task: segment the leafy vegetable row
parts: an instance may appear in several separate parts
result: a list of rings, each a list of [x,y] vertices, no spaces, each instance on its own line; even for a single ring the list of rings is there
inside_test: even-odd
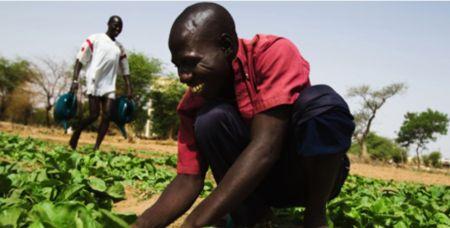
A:
[[[111,212],[113,203],[125,199],[125,186],[129,185],[145,191],[150,194],[160,191],[174,176],[173,166],[175,165],[174,158],[146,159],[134,157],[132,154],[108,153],[86,149],[76,152],[69,150],[65,147],[54,147],[43,142],[31,139],[25,139],[0,133],[0,226],[21,227],[25,226],[38,227],[101,227],[106,226],[125,227],[135,219],[136,215],[121,215]]]
[[[137,219],[134,214],[125,215],[111,212],[112,204],[125,198],[124,186],[130,186],[148,195],[159,192],[168,184],[175,174],[176,160],[174,156],[166,156],[149,159],[139,158],[133,155],[114,152],[105,153],[84,148],[80,151],[75,152],[64,147],[54,146],[38,140],[27,139],[0,133],[0,227],[126,227]],[[376,180],[351,175],[343,188],[341,194],[328,205],[329,227],[450,227],[450,186],[431,186]],[[277,210],[277,220],[299,223],[305,211],[301,208]],[[214,185],[207,180],[203,195],[207,195]]]

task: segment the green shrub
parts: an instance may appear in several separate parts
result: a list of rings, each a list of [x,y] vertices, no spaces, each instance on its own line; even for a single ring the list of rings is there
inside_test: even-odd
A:
[[[385,162],[392,161],[396,163],[402,163],[406,162],[407,156],[407,151],[394,142],[394,141],[371,132],[367,137],[366,142],[368,152],[371,159]],[[359,154],[360,148],[357,143],[353,143],[348,152],[354,154]]]
[[[431,152],[431,153],[427,155],[423,155],[422,158],[423,161],[426,166],[439,168],[442,167],[441,157],[442,157],[440,152],[438,151],[434,151],[436,152]]]
[[[174,77],[161,77],[157,80],[155,80],[155,84],[151,93],[150,92],[150,97],[152,101],[152,108],[153,110],[151,115],[152,127],[152,132],[161,138],[176,138],[177,133],[179,125],[179,119],[176,110],[177,106],[185,91],[187,87],[182,84]]]
[[[151,58],[142,53],[136,52],[131,52],[127,54],[130,67],[130,79],[132,87],[134,99],[136,106],[134,115],[134,119],[131,125],[133,129],[138,135],[144,130],[145,124],[149,117],[147,113],[146,106],[150,98],[150,89],[154,79],[157,75],[161,74],[162,68],[162,63],[159,59],[155,58]],[[117,93],[117,97],[121,95],[126,95],[125,84],[122,76],[119,76],[117,80],[117,86],[116,84]]]

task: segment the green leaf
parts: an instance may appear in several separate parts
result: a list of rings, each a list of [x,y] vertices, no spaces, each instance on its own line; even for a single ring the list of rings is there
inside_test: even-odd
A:
[[[88,185],[94,190],[101,192],[105,192],[107,188],[105,182],[102,180],[96,177],[90,177],[88,181]]]
[[[125,199],[125,189],[122,183],[116,182],[116,183],[108,188],[106,192],[108,195],[116,199]]]
[[[49,187],[44,187],[42,188],[38,191],[35,192],[40,192],[44,198],[48,200],[52,199],[55,194],[53,193],[58,190],[57,189]]]
[[[99,224],[95,221],[93,217],[91,216],[92,212],[88,211],[84,205],[79,202],[71,201],[67,202],[63,202],[55,204],[49,201],[45,201],[33,206],[33,207],[30,213],[31,219],[34,223],[37,221],[41,223],[46,227],[86,227],[90,228],[99,227]]]
[[[84,179],[85,176],[78,170],[76,169],[72,169],[70,170],[69,171],[70,175],[71,173],[72,181],[75,183],[81,183]]]
[[[1,211],[0,214],[0,227],[5,227],[9,226],[16,227],[18,226],[18,221],[20,217],[24,211],[24,209],[16,207],[12,207]]]
[[[100,213],[101,212],[103,216],[103,220],[102,224],[106,227],[119,227],[128,228],[129,226],[129,224],[118,216],[111,212],[104,209],[100,209]]]
[[[35,221],[31,223],[28,228],[47,228],[39,221]]]
[[[85,185],[81,184],[73,184],[63,189],[63,190],[59,196],[58,195],[58,199],[59,201],[66,200],[71,200],[79,191],[85,187]]]
[[[450,218],[446,215],[442,213],[438,212],[439,213],[434,214],[434,216],[433,216],[435,220],[438,224],[446,225],[450,225]]]
[[[90,228],[103,227],[99,222],[94,219],[95,217],[96,211],[88,209],[87,207],[84,207],[79,209],[75,219],[76,227],[85,228]]]
[[[129,157],[123,156],[117,156],[113,158],[112,158],[110,162],[111,166],[116,168],[120,168],[126,166],[126,165],[131,159]]]
[[[46,172],[47,171],[42,169],[38,171],[37,170],[36,181],[39,181],[40,182],[48,179],[48,177]]]

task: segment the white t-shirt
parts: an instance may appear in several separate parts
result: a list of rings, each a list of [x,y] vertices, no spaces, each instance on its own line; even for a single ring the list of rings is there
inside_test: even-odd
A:
[[[121,44],[117,41],[113,41],[110,37],[103,33],[98,34],[94,34],[88,37],[86,41],[82,44],[81,48],[77,55],[77,59],[86,67],[86,79],[87,89],[86,93],[95,96],[102,96],[108,93],[115,93],[116,80],[118,72],[124,75],[129,75],[129,66],[125,50]]]

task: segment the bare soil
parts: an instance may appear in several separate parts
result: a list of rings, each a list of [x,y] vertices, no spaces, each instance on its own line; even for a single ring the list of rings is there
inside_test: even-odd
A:
[[[127,188],[126,191],[126,200],[121,201],[115,204],[113,210],[117,212],[123,213],[132,212],[130,213],[135,213],[139,215],[141,214],[148,208],[156,202],[159,196],[160,195],[154,195],[150,198],[145,200],[143,200],[139,197],[135,196],[133,191],[131,188]],[[199,204],[200,203],[202,199],[198,198],[191,209],[181,217],[169,226],[171,228],[181,227],[182,223],[195,205]]]
[[[117,131],[112,131],[112,134],[106,136],[102,144],[102,150],[107,150],[126,151],[130,150],[141,151],[155,151],[165,153],[176,153],[176,142],[171,140],[162,140],[140,139],[135,137],[131,139],[125,139]],[[68,145],[70,134],[64,134],[64,130],[61,128],[48,128],[44,127],[28,126],[6,122],[0,122],[0,131],[19,135],[23,137],[29,137],[61,144]],[[81,135],[78,146],[89,145],[94,145],[97,135],[95,132],[84,132]]]
[[[352,174],[378,179],[400,181],[406,182],[419,183],[429,185],[445,185],[450,186],[450,174],[449,170],[436,170],[429,172],[427,171],[417,170],[413,167],[407,167],[403,168],[387,165],[374,165],[370,164],[358,163],[353,162],[351,165],[350,172]]]

